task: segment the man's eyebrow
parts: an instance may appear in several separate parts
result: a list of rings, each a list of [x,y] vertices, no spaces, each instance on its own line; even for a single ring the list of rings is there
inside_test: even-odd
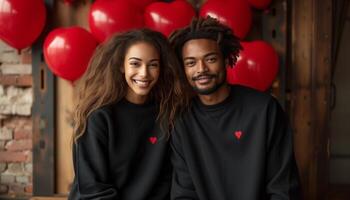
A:
[[[191,60],[196,58],[193,57],[187,57],[183,58],[183,60]]]
[[[203,56],[204,58],[210,56],[215,55],[219,55],[219,53],[217,52],[211,52],[209,53],[208,53]],[[195,57],[190,57],[192,56],[188,57],[184,57],[183,60],[191,59],[195,59]]]
[[[203,57],[206,57],[214,55],[219,55],[219,53],[215,52],[211,52],[207,54]]]

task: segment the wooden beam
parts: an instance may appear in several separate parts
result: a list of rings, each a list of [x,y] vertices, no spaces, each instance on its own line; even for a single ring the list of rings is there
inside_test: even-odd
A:
[[[73,120],[72,122],[75,105],[75,96],[77,91],[72,83],[59,77],[56,82],[56,102],[55,106],[56,114],[55,112],[56,122],[56,135],[55,139],[56,149],[55,159],[56,175],[56,194],[67,195],[71,188],[74,176],[72,153]],[[61,1],[55,1],[55,25],[61,27],[66,27],[74,25],[88,29],[88,16],[91,4],[90,2],[83,3],[78,1],[74,6],[70,6]]]
[[[316,188],[317,194],[315,195],[317,199],[328,199],[327,194],[329,190],[329,158],[330,124],[329,126],[330,118],[330,94],[331,86],[332,64],[332,7],[332,0],[326,0],[321,2],[314,0],[315,12],[315,22],[314,26],[315,36],[313,39],[313,61],[312,82],[313,108],[314,138],[316,143],[315,152],[316,161],[314,165],[315,172],[314,173],[314,180],[316,184]]]
[[[274,82],[271,87],[271,91],[278,99],[280,104],[285,108],[286,106],[286,90],[286,82],[287,60],[287,40],[288,36],[287,27],[287,0],[280,0],[276,1],[273,1],[266,12],[262,12],[261,21],[262,24],[261,28],[262,34],[262,39],[272,45],[276,51],[279,57],[279,69],[278,74]]]
[[[295,0],[291,2],[292,7],[291,63],[290,75],[291,83],[291,113],[292,124],[295,135],[295,150],[303,188],[304,198],[310,200],[318,200],[327,199],[328,177],[329,170],[328,151],[329,128],[328,124],[330,111],[329,107],[331,64],[331,49],[332,17],[331,0],[326,0],[321,3],[316,0]]]
[[[32,114],[33,118],[33,196],[49,196],[55,194],[55,142],[55,119],[54,115],[55,109],[54,110],[55,78],[47,66],[43,58],[43,53],[42,49],[44,36],[49,31],[50,23],[49,19],[46,27],[40,38],[32,47],[33,83],[34,81],[33,88],[35,99],[33,103],[33,110]],[[52,11],[54,0],[45,0],[46,5],[48,12]]]

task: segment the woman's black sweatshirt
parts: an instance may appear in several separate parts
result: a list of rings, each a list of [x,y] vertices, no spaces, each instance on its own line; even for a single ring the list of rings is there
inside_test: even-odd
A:
[[[75,177],[69,197],[70,200],[84,199],[123,200],[164,200],[169,199],[171,180],[170,148],[169,148],[166,136],[160,134],[159,126],[157,126],[156,119],[158,112],[157,105],[150,103],[143,105],[139,105],[131,103],[124,99],[115,104],[103,107],[95,111],[88,117],[86,130],[82,137],[80,137],[74,147],[73,154]]]

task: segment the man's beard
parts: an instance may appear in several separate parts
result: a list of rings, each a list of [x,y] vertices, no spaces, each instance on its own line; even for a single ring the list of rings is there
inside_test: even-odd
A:
[[[211,94],[215,92],[222,86],[226,83],[226,79],[224,78],[223,78],[221,82],[217,84],[216,83],[213,87],[206,89],[200,89],[194,85],[192,85],[192,89],[197,93],[200,95],[207,95]],[[218,76],[219,75],[209,74],[204,74],[197,76],[191,79],[194,81],[199,77],[202,76],[211,76],[213,78],[217,78]],[[226,76],[226,72],[225,72],[223,77],[227,77]]]

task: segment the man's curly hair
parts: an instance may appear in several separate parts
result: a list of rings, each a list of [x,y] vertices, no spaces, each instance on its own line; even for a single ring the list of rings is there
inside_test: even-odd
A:
[[[217,42],[223,56],[224,60],[228,61],[228,65],[232,66],[236,63],[239,52],[243,48],[240,44],[239,39],[234,35],[232,30],[227,26],[221,23],[216,19],[209,16],[205,18],[194,18],[189,26],[175,31],[170,35],[169,40],[171,44],[174,49],[179,61],[182,61],[182,48],[186,42],[192,39],[211,39]]]

